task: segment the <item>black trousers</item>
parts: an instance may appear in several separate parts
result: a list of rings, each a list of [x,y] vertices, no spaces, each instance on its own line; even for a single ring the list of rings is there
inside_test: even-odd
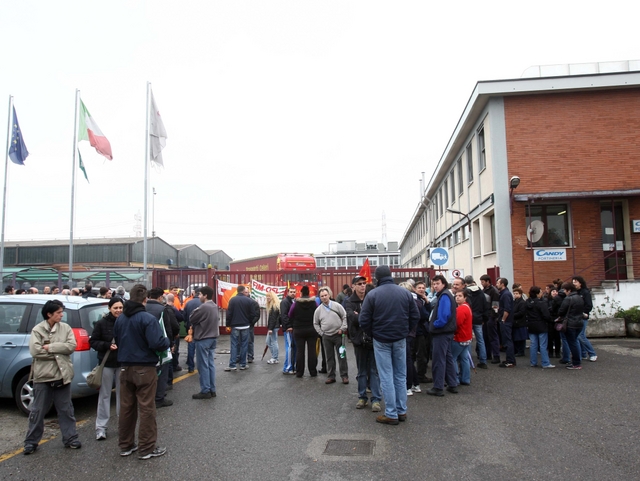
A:
[[[294,329],[293,332],[296,343],[296,375],[301,378],[304,374],[305,368],[305,352],[306,350],[307,357],[308,369],[311,376],[317,376],[317,366],[316,343],[318,335],[314,328],[310,327],[311,328],[302,328]]]

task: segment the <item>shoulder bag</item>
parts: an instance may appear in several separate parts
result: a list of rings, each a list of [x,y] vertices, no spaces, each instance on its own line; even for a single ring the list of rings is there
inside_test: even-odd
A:
[[[111,351],[112,350],[108,350],[104,356],[100,364],[95,367],[87,376],[87,383],[88,387],[98,390],[101,388],[103,372],[103,369]],[[112,341],[112,345],[115,341],[115,337]]]

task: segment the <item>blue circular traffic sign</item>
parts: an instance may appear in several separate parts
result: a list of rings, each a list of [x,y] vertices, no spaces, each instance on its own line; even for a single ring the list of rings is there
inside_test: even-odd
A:
[[[440,266],[444,265],[448,263],[449,254],[447,249],[442,248],[438,247],[438,248],[431,249],[430,254],[430,258],[432,263],[436,265]]]

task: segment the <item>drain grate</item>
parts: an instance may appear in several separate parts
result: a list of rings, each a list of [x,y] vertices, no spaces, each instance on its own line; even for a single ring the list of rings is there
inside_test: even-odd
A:
[[[375,441],[369,440],[357,440],[335,439],[330,439],[327,443],[323,454],[333,456],[369,456],[373,455],[375,445]]]

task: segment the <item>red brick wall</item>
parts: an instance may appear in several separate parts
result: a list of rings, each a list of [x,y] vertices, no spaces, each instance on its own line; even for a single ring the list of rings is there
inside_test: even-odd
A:
[[[516,175],[522,180],[516,194],[530,194],[554,192],[580,192],[598,190],[624,190],[640,188],[640,88],[614,91],[584,92],[510,97],[504,98],[509,177]],[[527,288],[534,282],[541,287],[559,277],[564,279],[578,272],[590,283],[599,284],[604,278],[604,268],[600,213],[600,199],[579,199],[571,201],[574,249],[567,249],[567,262],[532,262],[532,252],[527,248],[525,203],[514,202],[512,228],[515,281]],[[640,197],[629,198],[629,220],[640,219]],[[634,265],[640,265],[640,234],[632,234],[630,239],[634,255]]]

